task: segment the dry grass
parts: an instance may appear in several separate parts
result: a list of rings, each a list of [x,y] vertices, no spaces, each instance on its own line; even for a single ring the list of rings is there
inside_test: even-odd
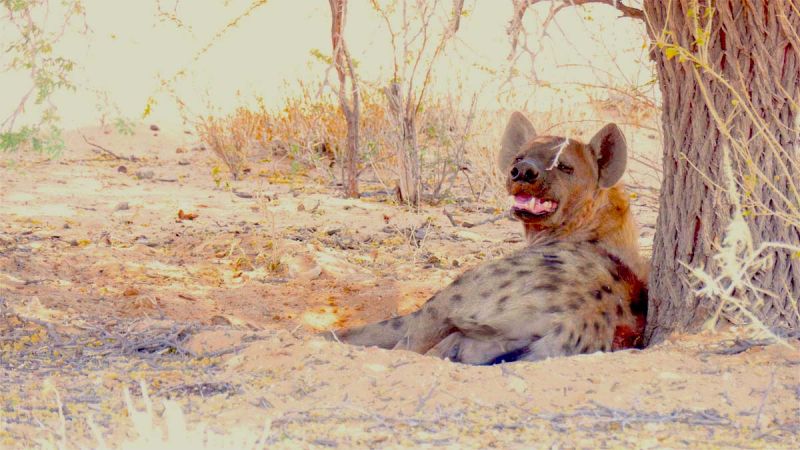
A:
[[[203,118],[197,126],[201,140],[210,147],[229,169],[234,179],[240,179],[245,172],[247,164],[258,153],[265,160],[289,159],[295,164],[318,170],[334,182],[343,179],[340,162],[343,158],[347,126],[339,108],[332,96],[317,92],[301,82],[298,95],[289,98],[278,108],[269,111],[260,100],[256,109],[240,108],[228,116]],[[418,140],[423,174],[423,186],[427,201],[438,202],[452,195],[452,190],[458,181],[469,187],[473,199],[481,199],[487,191],[497,187],[484,175],[494,171],[475,168],[493,160],[494,145],[487,142],[496,139],[493,128],[502,128],[502,123],[478,124],[475,119],[478,111],[475,95],[465,99],[460,95],[433,98],[423,105],[420,116]],[[396,154],[393,150],[395,136],[391,130],[386,99],[378,89],[365,88],[362,97],[363,102],[360,128],[361,148],[358,166],[362,181],[379,185],[386,192],[392,192],[399,174]]]

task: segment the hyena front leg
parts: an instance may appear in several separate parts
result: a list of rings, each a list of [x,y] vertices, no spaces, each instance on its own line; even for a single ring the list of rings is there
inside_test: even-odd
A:
[[[533,340],[529,339],[520,340],[494,339],[485,340],[467,336],[460,331],[455,331],[442,340],[435,346],[425,353],[426,355],[441,358],[460,363],[482,365],[516,361],[528,352]]]

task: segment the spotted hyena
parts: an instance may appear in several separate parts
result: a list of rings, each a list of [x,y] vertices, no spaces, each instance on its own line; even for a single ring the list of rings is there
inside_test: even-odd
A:
[[[619,128],[613,124],[606,125],[587,144],[563,137],[537,136],[531,124],[521,113],[514,112],[506,128],[498,158],[499,166],[507,172],[506,188],[516,201],[511,213],[524,225],[528,246],[505,257],[486,263],[466,272],[431,298],[417,312],[356,328],[332,332],[329,336],[351,344],[410,350],[466,363],[489,364],[505,361],[527,360],[640,346],[647,306],[646,267],[639,254],[636,228],[625,192],[618,182],[625,169],[627,157],[626,141]]]

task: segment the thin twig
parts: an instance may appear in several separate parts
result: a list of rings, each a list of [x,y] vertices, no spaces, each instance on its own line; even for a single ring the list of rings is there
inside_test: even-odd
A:
[[[108,149],[100,145],[88,140],[85,135],[80,135],[83,139],[88,145],[92,146],[109,155],[116,159],[129,161],[134,162],[138,160],[134,156],[128,157],[123,156],[119,155]]]

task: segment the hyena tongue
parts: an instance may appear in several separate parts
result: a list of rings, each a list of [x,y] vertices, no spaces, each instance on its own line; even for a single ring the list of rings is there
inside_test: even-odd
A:
[[[534,214],[540,214],[552,212],[555,208],[555,203],[548,201],[544,201],[538,198],[525,194],[515,195],[515,208],[528,211]]]
[[[522,209],[528,209],[530,201],[535,199],[533,196],[525,194],[519,194],[514,196],[515,200],[515,207]]]

